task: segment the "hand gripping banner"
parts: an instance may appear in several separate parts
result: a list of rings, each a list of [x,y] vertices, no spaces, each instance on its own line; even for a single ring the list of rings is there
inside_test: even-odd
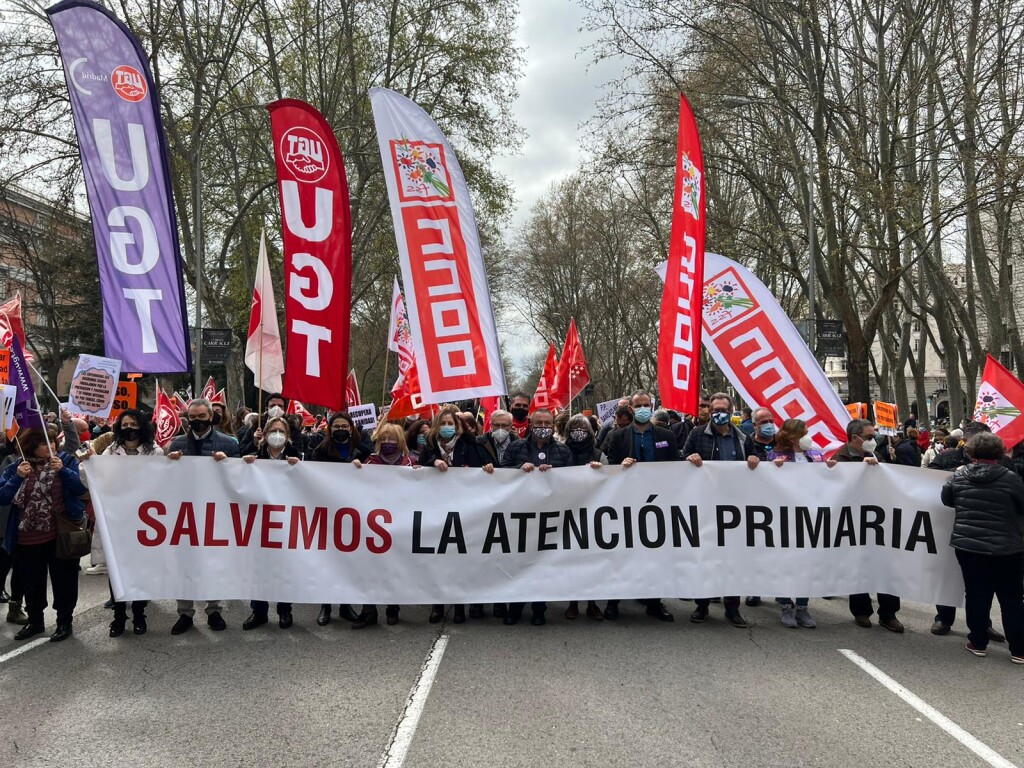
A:
[[[427,404],[505,394],[504,376],[487,280],[470,194],[457,159],[444,134],[421,108],[407,98],[384,88],[371,88],[370,95],[393,217],[423,402]]]
[[[846,442],[845,428],[850,420],[849,413],[790,319],[766,286],[745,267],[720,255],[708,252],[705,256],[703,291],[703,344],[744,401],[752,407],[768,407],[778,421],[795,418],[804,420],[817,447],[825,451],[834,451]],[[664,280],[665,267],[663,263],[656,269]]]
[[[348,188],[342,155],[331,127],[313,106],[297,100],[283,99],[269,105],[281,203],[285,270],[286,357],[283,394],[289,398],[336,409],[342,409],[348,365],[351,308],[352,230]]]
[[[701,295],[705,248],[706,208],[703,155],[696,122],[686,97],[680,93],[680,111],[673,213],[667,269],[661,304],[658,353],[658,381],[659,393],[665,407],[696,416],[700,389],[701,323]]]
[[[105,355],[123,361],[123,369],[143,373],[175,373],[192,371],[177,224],[172,198],[166,146],[157,96],[144,53],[133,35],[110,11],[88,0],[67,0],[46,10],[60,49],[78,139],[97,252],[102,299]]]

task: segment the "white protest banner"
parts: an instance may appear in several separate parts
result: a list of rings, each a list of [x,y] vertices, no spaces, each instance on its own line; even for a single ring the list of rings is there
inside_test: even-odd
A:
[[[599,422],[603,424],[614,417],[619,399],[606,401],[597,404],[596,409]]]
[[[274,601],[421,604],[748,594],[814,596],[881,591],[928,603],[959,605],[965,591],[949,539],[954,513],[939,502],[940,487],[949,474],[900,466],[763,464],[751,471],[744,463],[666,464],[600,468],[574,467],[533,473],[453,469],[447,472],[346,464],[213,461],[207,458],[96,457],[85,465],[116,599],[262,599]]]
[[[2,419],[3,417],[2,432],[10,428],[14,421],[14,416],[17,394],[17,389],[14,385],[0,385],[0,397],[2,397]]]
[[[348,408],[348,412],[355,424],[362,428],[375,427],[378,421],[375,403],[368,403]]]
[[[92,355],[81,354],[73,376],[68,398],[68,408],[71,413],[83,416],[90,416],[98,418],[108,418],[115,398],[122,364],[120,360]]]

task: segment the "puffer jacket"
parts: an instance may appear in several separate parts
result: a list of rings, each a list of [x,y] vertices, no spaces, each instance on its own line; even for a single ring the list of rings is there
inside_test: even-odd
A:
[[[955,520],[950,543],[952,547],[977,554],[1005,556],[1024,552],[1024,482],[1013,472],[997,464],[976,463],[958,468],[946,481],[941,492],[942,503],[955,509]]]

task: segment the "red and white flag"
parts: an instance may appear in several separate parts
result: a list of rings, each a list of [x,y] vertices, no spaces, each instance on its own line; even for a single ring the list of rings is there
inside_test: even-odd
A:
[[[394,280],[390,323],[388,349],[398,353],[399,374],[392,390],[392,395],[402,390],[405,378],[415,362],[415,354],[411,329],[397,278],[396,276]]]
[[[210,400],[211,404],[217,403],[222,405],[227,406],[226,393],[225,389],[221,389],[216,392]]]
[[[700,382],[702,283],[704,268],[706,217],[706,203],[703,156],[696,122],[686,97],[680,93],[680,110],[673,215],[666,275],[662,296],[659,331],[658,362],[658,387],[664,407],[696,416],[698,405]]]
[[[992,356],[988,354],[981,382],[973,418],[989,426],[992,432],[1002,438],[1007,447],[1011,448],[1024,439],[1024,384]]]
[[[314,426],[316,420],[314,415],[306,409],[304,405],[299,400],[292,398],[289,402],[286,413],[301,416],[303,427]]]
[[[155,440],[162,448],[181,431],[181,421],[178,410],[162,389],[158,389],[156,408],[154,409],[153,420],[155,427]]]
[[[583,349],[579,337],[574,318],[571,318],[569,328],[556,371],[553,390],[550,398],[561,407],[569,407],[571,400],[578,396],[590,382],[590,378]]]
[[[423,401],[434,403],[504,394],[506,390],[488,283],[469,191],[457,159],[447,139],[427,113],[410,100],[388,89],[370,88],[370,96],[390,200]]]
[[[361,398],[359,390],[358,381],[355,370],[350,369],[346,382],[346,389],[345,406],[346,408],[357,405],[361,405]]]
[[[272,279],[266,245],[265,230],[261,234],[260,248],[255,278],[245,354],[245,365],[253,373],[256,388],[275,394],[283,390],[282,375],[285,369]]]
[[[491,396],[480,399],[479,410],[484,412],[483,428],[484,432],[490,432],[490,423],[492,414],[497,410],[501,408],[501,400],[500,396]]]
[[[551,343],[542,373],[538,383],[536,391],[529,408],[530,413],[542,409],[553,410],[560,406],[551,398],[558,365],[557,355],[555,345]]]
[[[282,393],[287,397],[340,410],[344,399],[343,383],[347,372],[351,322],[352,230],[349,194],[342,154],[330,125],[313,106],[293,99],[283,99],[269,105],[281,202],[285,269],[287,358]]]
[[[31,361],[35,359],[28,350],[22,316],[22,304],[20,291],[15,296],[0,306],[0,342],[5,348],[10,349],[14,336],[18,337],[23,351],[23,355],[26,361]]]
[[[200,396],[201,399],[205,399],[213,403],[217,394],[217,386],[214,377],[210,376]]]

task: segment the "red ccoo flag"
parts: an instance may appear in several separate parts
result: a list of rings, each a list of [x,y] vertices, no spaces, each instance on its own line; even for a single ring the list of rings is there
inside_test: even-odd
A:
[[[696,122],[686,97],[680,93],[680,112],[673,214],[666,274],[661,304],[658,355],[658,386],[664,407],[695,415],[697,411],[700,380],[701,340],[706,222],[706,204],[703,156]]]
[[[532,413],[537,410],[544,409],[552,410],[557,407],[558,403],[554,402],[552,395],[558,364],[556,350],[553,342],[549,347],[547,358],[534,396],[531,402],[529,412]]]
[[[216,383],[212,375],[208,380],[200,396],[201,399],[205,399],[211,402],[214,402],[217,395],[217,390]]]
[[[579,337],[574,318],[572,318],[556,371],[553,390],[550,396],[552,401],[561,407],[569,407],[572,400],[579,395],[590,382],[590,378],[583,349]]]
[[[155,427],[155,440],[162,447],[178,434],[181,428],[181,421],[176,408],[162,389],[158,389],[156,406],[153,416],[153,420]]]
[[[992,432],[1002,438],[1007,447],[1011,448],[1024,438],[1024,384],[994,358],[988,354],[973,418],[988,425]]]
[[[478,409],[484,411],[483,431],[490,432],[490,422],[493,412],[501,408],[500,396],[489,396],[481,398]]]
[[[286,412],[287,414],[300,415],[303,427],[314,426],[316,420],[314,415],[306,409],[302,403],[296,399],[292,398],[289,402]]]
[[[349,407],[362,404],[359,389],[357,376],[354,369],[350,369],[346,382],[346,390],[344,407]]]

